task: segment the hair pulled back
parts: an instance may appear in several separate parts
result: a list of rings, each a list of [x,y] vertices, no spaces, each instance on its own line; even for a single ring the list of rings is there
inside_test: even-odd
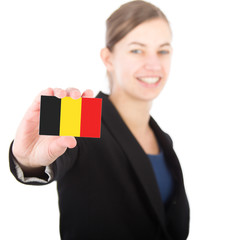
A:
[[[106,47],[112,52],[115,44],[123,38],[132,30],[140,24],[148,20],[155,18],[159,18],[166,21],[169,24],[167,17],[165,15],[159,8],[148,2],[138,0],[132,1],[124,4],[120,6],[117,10],[113,12],[106,22]]]

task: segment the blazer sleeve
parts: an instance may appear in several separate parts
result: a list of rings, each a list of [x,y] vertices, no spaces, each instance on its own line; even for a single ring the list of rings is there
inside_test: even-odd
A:
[[[36,176],[30,177],[25,177],[23,172],[17,162],[17,160],[13,154],[12,149],[13,141],[10,146],[9,153],[9,164],[10,170],[11,172],[18,181],[24,184],[33,185],[43,185],[48,184],[54,181],[54,180],[58,180],[65,175],[66,172],[73,167],[74,164],[79,155],[79,148],[78,143],[75,148],[71,149],[68,148],[63,155],[62,155],[58,158],[50,165],[46,167],[45,172],[45,176],[44,176],[40,178]]]

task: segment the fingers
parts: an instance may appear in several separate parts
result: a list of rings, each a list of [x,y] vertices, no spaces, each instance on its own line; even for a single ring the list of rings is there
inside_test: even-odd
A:
[[[54,96],[54,92],[52,88],[48,88],[44,90],[39,93],[34,100],[30,108],[33,111],[39,111],[40,109],[40,105],[41,97],[42,95],[49,96]]]
[[[40,100],[42,95],[49,96],[53,96],[54,94],[54,92],[52,88],[46,88],[48,89],[43,90],[36,96],[35,101],[36,103],[40,103]]]
[[[48,152],[50,159],[51,157],[51,162],[54,161],[65,152],[67,148],[74,148],[76,145],[76,139],[73,137],[68,136],[64,137],[61,137],[57,138],[54,142],[53,140],[49,146],[48,151]],[[47,164],[49,164],[48,162]]]
[[[65,90],[64,90],[60,88],[56,88],[52,89],[53,88],[49,88],[44,90],[38,95],[38,99],[40,102],[40,96],[42,95],[51,96],[55,96],[59,98],[63,98],[67,96],[73,98],[73,99],[77,99],[81,97],[85,97],[92,98],[93,96],[93,91],[89,89],[85,90],[82,95],[80,91],[80,90],[76,88],[68,88]]]
[[[91,98],[93,98],[93,91],[89,89],[87,89],[87,90],[83,92],[82,97]]]
[[[70,148],[74,148],[75,147],[77,142],[76,141],[75,137],[67,136],[62,136],[58,138],[57,143],[58,144],[60,145],[58,146]]]
[[[63,98],[67,96],[67,94],[66,90],[64,90],[60,88],[55,88],[53,89],[54,95],[55,96],[59,98]]]
[[[53,96],[54,94],[54,92],[52,88],[48,88],[46,89],[41,91],[38,96],[44,95],[49,96]]]
[[[32,107],[35,111],[39,110],[40,106],[40,102],[41,98],[42,95],[49,96],[55,96],[59,98],[63,98],[67,96],[68,96],[74,99],[77,99],[81,97],[92,98],[93,96],[93,91],[89,89],[83,92],[82,96],[81,93],[77,88],[68,88],[65,90],[64,90],[60,88],[47,88],[39,93],[35,99],[33,103]]]
[[[70,97],[74,99],[79,99],[77,98],[83,97],[92,98],[93,96],[93,91],[89,89],[88,89],[81,94],[82,93],[78,90],[80,89],[74,88],[68,88],[65,90],[65,94],[67,94],[63,96],[67,96]],[[61,89],[57,89],[56,93],[61,94],[63,94],[64,90]]]
[[[67,88],[66,91],[67,96],[68,96],[74,99],[77,99],[81,97],[81,92],[76,88]]]
[[[81,97],[88,98],[93,98],[93,91],[89,89],[85,90],[82,95],[81,92],[76,88],[68,88],[65,90],[64,90],[60,88],[47,88],[39,93],[36,97],[34,101],[31,106],[31,110],[35,111],[39,111],[40,109],[40,103],[41,97],[42,95],[49,96],[55,96],[59,98],[63,98],[67,96],[68,96],[74,99],[77,99]]]

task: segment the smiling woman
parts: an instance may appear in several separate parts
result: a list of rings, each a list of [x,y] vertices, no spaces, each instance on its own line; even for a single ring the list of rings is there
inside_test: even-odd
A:
[[[83,138],[75,138],[71,136],[38,136],[40,105],[40,96],[44,95],[62,98],[67,96],[76,99],[83,97],[93,97],[93,93],[89,90],[81,94],[78,89],[70,88],[66,90],[49,88],[43,91],[38,95],[21,122],[9,152],[11,171],[20,182],[27,184],[47,184],[55,180],[57,181],[60,213],[60,230],[62,239],[147,239],[170,240],[186,240],[189,230],[189,206],[184,187],[183,177],[180,165],[174,150],[171,138],[161,129],[150,115],[150,109],[153,101],[161,92],[168,78],[170,68],[172,52],[171,41],[171,30],[168,22],[161,10],[149,3],[142,1],[133,1],[123,5],[111,15],[107,21],[106,45],[101,51],[101,57],[112,83],[110,96],[101,92],[96,96],[103,99],[101,135],[101,139]]]
[[[112,86],[111,89],[111,98],[113,99],[115,94],[118,94],[120,90],[127,97],[132,97],[144,100],[153,100],[162,90],[165,84],[169,74],[172,53],[171,40],[171,32],[168,23],[159,18],[148,20],[137,26],[115,45],[112,51],[107,48],[103,49],[102,56],[104,62],[111,77]]]
[[[163,12],[158,8],[152,4],[141,1],[136,1],[128,3],[123,5],[117,10],[108,18],[106,23],[107,27],[106,36],[106,48],[111,52],[113,52],[114,47],[116,43],[121,41],[121,39],[131,32],[134,28],[138,27],[140,24],[155,18],[161,20],[168,25],[167,28],[171,32],[170,26],[167,18]],[[138,42],[138,38],[134,41],[128,44],[133,46],[130,52],[140,54],[144,52],[139,48],[133,49],[133,47],[145,47],[145,44]],[[108,70],[107,73],[110,85],[110,89],[112,90],[112,76]],[[148,33],[143,32],[139,29],[139,34],[143,35]],[[160,31],[160,29],[156,29]],[[130,7],[130,12],[129,10]]]

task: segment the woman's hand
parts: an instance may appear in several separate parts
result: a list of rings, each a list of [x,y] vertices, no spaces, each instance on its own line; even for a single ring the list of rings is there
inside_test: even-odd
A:
[[[67,148],[74,148],[76,145],[76,138],[69,136],[45,136],[39,135],[40,104],[41,95],[54,96],[61,98],[68,96],[74,99],[82,97],[93,97],[93,92],[90,90],[86,90],[82,95],[78,89],[72,88],[68,88],[67,90],[63,90],[58,88],[54,89],[48,88],[40,93],[35,99],[32,104],[27,111],[22,120],[18,128],[14,141],[12,149],[14,155],[24,172],[30,172],[41,168],[49,165],[65,152]]]

